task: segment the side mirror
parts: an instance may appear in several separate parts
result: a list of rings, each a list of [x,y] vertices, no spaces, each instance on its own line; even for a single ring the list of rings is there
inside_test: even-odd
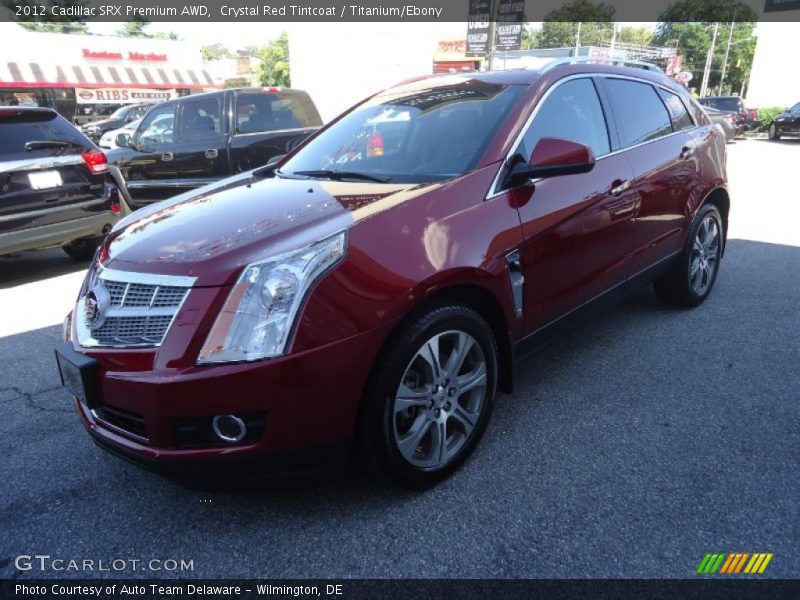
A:
[[[115,142],[117,146],[122,147],[130,147],[130,138],[129,134],[125,133],[118,133],[115,138]]]
[[[514,187],[522,185],[531,179],[585,173],[593,169],[595,161],[592,151],[588,146],[578,143],[557,138],[541,138],[535,147],[528,163],[520,162],[513,166],[509,175],[509,186]]]
[[[287,155],[283,154],[281,154],[272,157],[267,161],[266,166],[270,166],[278,163]]]

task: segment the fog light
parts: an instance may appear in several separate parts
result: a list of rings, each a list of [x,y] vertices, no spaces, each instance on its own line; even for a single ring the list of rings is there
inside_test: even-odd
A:
[[[212,428],[215,434],[222,440],[229,443],[233,443],[241,441],[246,436],[246,427],[244,421],[235,415],[216,415],[212,421]]]

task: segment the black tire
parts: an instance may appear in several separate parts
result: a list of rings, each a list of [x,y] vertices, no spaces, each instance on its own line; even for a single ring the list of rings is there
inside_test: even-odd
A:
[[[780,133],[777,128],[777,126],[774,122],[770,124],[768,131],[768,135],[770,140],[780,140]]]
[[[712,204],[705,204],[697,212],[682,252],[668,270],[653,283],[656,294],[662,302],[670,305],[684,307],[695,307],[702,303],[712,290],[718,274],[725,241],[724,225],[718,209]],[[700,283],[706,285],[693,285],[693,273],[697,274],[698,270],[694,268],[697,264],[696,259],[702,261],[695,244],[698,239],[698,233],[707,219],[712,219],[718,229],[716,250],[708,254],[709,259],[705,261],[706,267],[711,262],[710,257],[714,254],[714,265],[707,277],[703,277],[704,271],[700,270]]]
[[[62,246],[63,251],[71,258],[74,260],[83,262],[92,260],[97,248],[102,241],[102,237],[96,237],[94,238],[86,238],[74,241],[66,245]]]
[[[478,313],[464,306],[447,304],[432,307],[411,319],[390,337],[372,371],[364,396],[357,433],[360,457],[371,474],[387,478],[404,487],[422,489],[435,485],[456,470],[468,457],[480,441],[491,415],[496,391],[498,354],[496,341],[490,327]],[[485,361],[485,390],[461,391],[449,386],[462,384],[442,382],[445,386],[431,386],[429,404],[396,410],[396,403],[400,401],[400,385],[414,368],[415,361],[422,360],[418,355],[435,337],[442,353],[440,357],[448,356],[447,364],[454,353],[458,339],[472,339],[463,346],[471,348],[456,370],[453,381],[466,381],[470,374],[458,375],[471,356],[473,361],[469,366],[478,374],[480,359]],[[418,440],[406,445],[406,453],[413,447],[413,459],[428,440],[431,456],[438,453],[434,450],[435,438],[444,439],[441,456],[447,452],[448,438],[460,443],[442,463],[431,467],[412,464],[400,450],[398,418],[413,421],[405,434]],[[468,413],[474,418],[474,428],[468,431],[461,416],[453,414],[467,402],[472,403],[476,398],[475,391],[482,397],[480,408]],[[427,423],[430,429],[420,437],[409,435],[418,423]],[[454,406],[447,400],[448,391],[455,399]],[[452,343],[453,350],[448,355],[446,346]],[[440,410],[433,405],[444,402]],[[442,377],[448,376],[442,368]]]

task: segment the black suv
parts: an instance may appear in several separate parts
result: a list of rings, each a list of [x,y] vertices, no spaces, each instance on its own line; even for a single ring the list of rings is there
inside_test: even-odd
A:
[[[754,117],[753,112],[747,109],[742,98],[738,96],[720,96],[714,97],[697,98],[697,100],[703,107],[710,107],[723,112],[735,113],[736,117],[736,130],[737,135],[741,135],[745,131],[752,129],[756,126],[756,121]]]
[[[322,124],[318,111],[307,93],[299,90],[275,88],[245,88],[192,95],[158,104],[148,112],[132,135],[119,134],[115,141],[119,147],[108,151],[109,162],[120,168],[135,206],[173,196],[182,191],[198,187],[263,165],[289,152]]]
[[[81,128],[82,132],[94,142],[97,143],[105,132],[123,128],[125,125],[143,117],[153,105],[151,104],[133,104],[123,106],[114,111],[108,118],[91,122],[85,125]]]
[[[784,136],[800,136],[800,101],[792,107],[787,109],[782,113],[775,116],[769,127],[769,138],[773,140],[777,140]]]
[[[106,155],[71,124],[52,109],[38,108],[0,107],[0,255],[12,254],[20,251],[61,246],[68,255],[77,260],[90,260],[103,235],[119,220],[122,210],[118,188],[109,177]]]

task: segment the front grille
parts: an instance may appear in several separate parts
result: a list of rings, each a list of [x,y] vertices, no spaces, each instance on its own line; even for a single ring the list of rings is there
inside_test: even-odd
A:
[[[122,409],[109,406],[105,406],[95,409],[95,414],[99,419],[117,427],[118,428],[138,436],[147,439],[146,430],[143,415]]]
[[[92,291],[97,292],[98,285],[105,289],[109,295],[101,294],[108,305],[101,308],[102,318],[87,323],[84,332],[79,331],[79,342],[85,346],[158,346],[163,340],[175,315],[191,289],[191,285],[177,285],[172,282],[191,283],[192,278],[174,278],[158,275],[148,275],[104,270],[90,278]],[[85,296],[79,305],[77,314],[85,313]]]

